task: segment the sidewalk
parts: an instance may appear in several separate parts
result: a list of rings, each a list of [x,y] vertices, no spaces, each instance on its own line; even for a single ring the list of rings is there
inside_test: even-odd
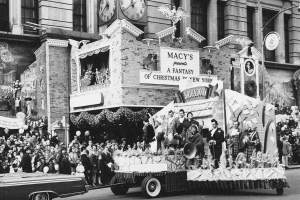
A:
[[[286,167],[287,171],[289,169],[300,169],[300,165],[290,165]]]

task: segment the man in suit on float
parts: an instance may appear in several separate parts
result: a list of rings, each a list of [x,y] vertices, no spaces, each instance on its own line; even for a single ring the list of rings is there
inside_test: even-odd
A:
[[[218,168],[219,166],[220,159],[222,152],[222,143],[225,141],[224,132],[221,128],[218,127],[218,122],[214,119],[211,120],[212,130],[210,130],[210,134],[208,136],[209,145],[211,154],[215,162],[215,168]]]
[[[182,109],[180,109],[179,112],[179,117],[175,119],[175,130],[176,132],[174,136],[174,139],[178,140],[178,147],[181,148],[184,146],[186,139],[186,132],[189,127],[189,123],[187,118],[185,116],[185,111]]]

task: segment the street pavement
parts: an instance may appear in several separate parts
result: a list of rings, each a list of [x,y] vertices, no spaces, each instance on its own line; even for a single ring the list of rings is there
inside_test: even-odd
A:
[[[285,171],[288,178],[288,182],[290,186],[290,188],[285,189],[284,194],[281,196],[276,195],[276,190],[265,190],[237,191],[231,194],[186,194],[182,194],[164,195],[156,199],[173,200],[178,200],[182,199],[189,200],[249,200],[283,200],[281,199],[288,200],[300,200],[300,169],[293,169]],[[64,200],[112,200],[116,199],[129,200],[134,200],[145,199],[139,188],[130,189],[127,195],[121,196],[117,196],[113,195],[109,188],[101,189],[89,191],[87,194],[77,196],[63,199]]]

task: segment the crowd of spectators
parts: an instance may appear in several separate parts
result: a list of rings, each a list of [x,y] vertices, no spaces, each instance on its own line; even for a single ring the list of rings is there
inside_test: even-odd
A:
[[[56,133],[48,134],[43,134],[37,130],[32,129],[23,133],[12,133],[7,129],[5,129],[4,134],[0,136],[0,173],[11,173],[24,172],[28,173],[35,172],[49,173],[70,174],[84,174],[87,182],[91,185],[108,184],[114,172],[113,152],[117,150],[126,151],[129,149],[144,149],[144,142],[138,142],[133,145],[127,144],[126,139],[122,139],[119,143],[113,140],[108,140],[102,143],[96,143],[92,141],[87,130],[84,135],[75,136],[68,146],[60,142]]]
[[[279,155],[279,159],[281,163],[287,166],[291,164],[300,164],[300,115],[298,107],[294,106],[296,107],[276,107],[276,113],[277,123],[276,127],[277,137],[277,143]]]

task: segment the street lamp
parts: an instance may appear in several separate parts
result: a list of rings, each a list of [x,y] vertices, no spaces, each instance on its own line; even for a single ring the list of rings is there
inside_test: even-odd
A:
[[[262,66],[264,69],[265,65],[265,59],[264,50],[265,40],[268,35],[268,33],[265,38],[264,35],[264,31],[267,26],[282,13],[288,10],[290,10],[294,8],[298,7],[298,11],[300,11],[300,0],[298,5],[291,4],[293,5],[289,7],[281,10],[277,13],[264,24],[261,27],[261,45],[262,51],[261,49],[262,54],[261,55]],[[261,0],[258,0],[258,8],[260,12],[261,10],[261,16],[263,16],[262,11]],[[264,83],[264,76],[262,72],[262,83]],[[264,90],[263,88],[262,92],[262,96],[263,96]],[[260,20],[263,21],[263,19]]]

